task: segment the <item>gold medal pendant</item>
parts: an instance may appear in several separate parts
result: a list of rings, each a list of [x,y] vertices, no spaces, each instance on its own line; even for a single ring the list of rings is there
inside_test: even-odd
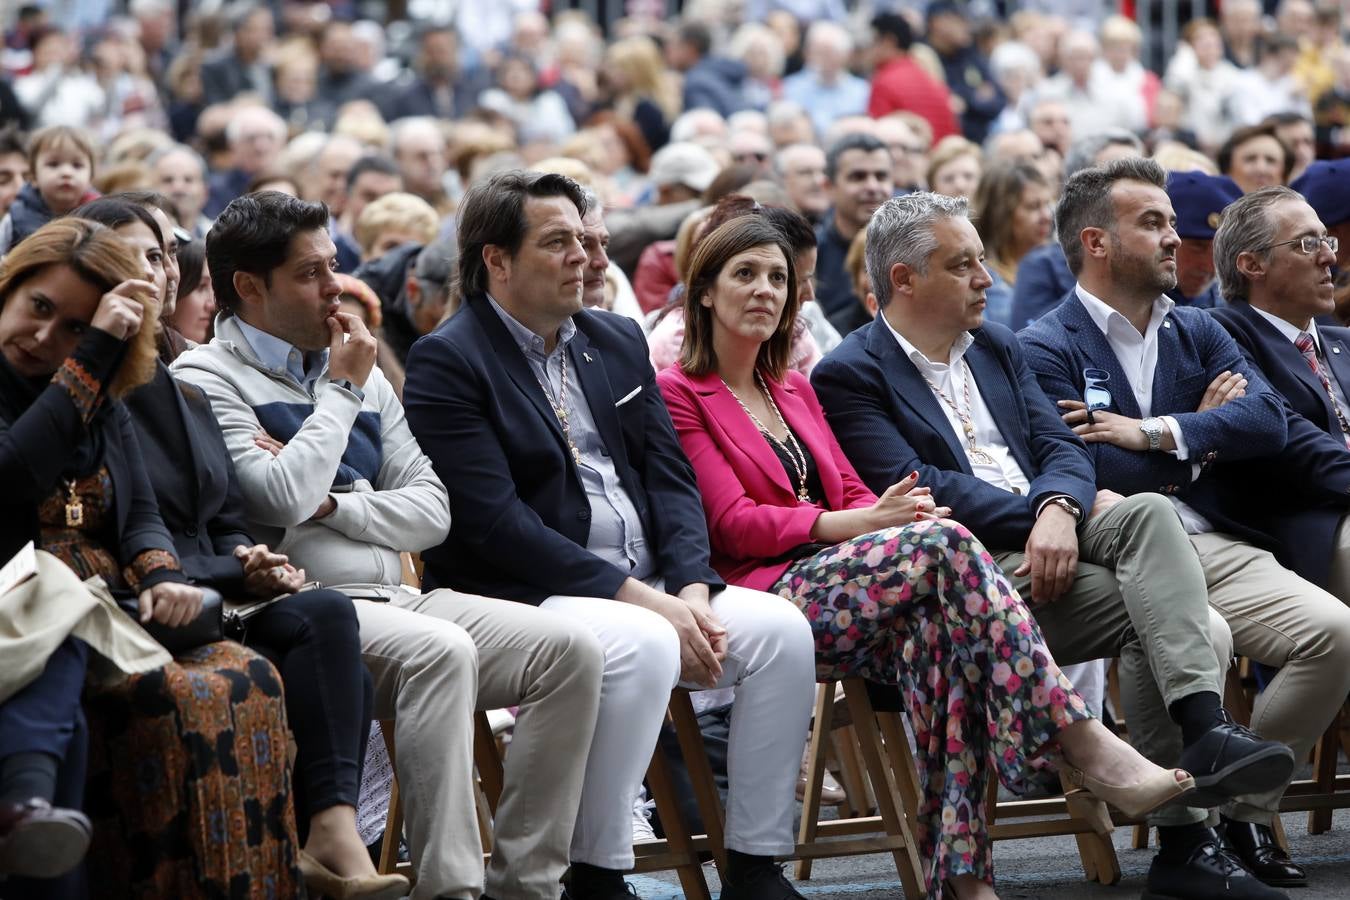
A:
[[[82,500],[76,491],[76,486],[74,480],[66,480],[68,495],[65,505],[65,522],[67,527],[76,528],[83,525],[84,515]]]

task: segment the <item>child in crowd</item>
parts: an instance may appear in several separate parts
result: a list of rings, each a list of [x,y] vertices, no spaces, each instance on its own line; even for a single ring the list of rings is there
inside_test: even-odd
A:
[[[91,191],[96,155],[90,138],[78,129],[66,126],[51,126],[34,133],[28,147],[28,164],[33,179],[21,188],[4,219],[0,221],[0,255],[53,219],[67,214],[81,204],[96,197],[98,193]]]
[[[394,192],[374,200],[363,209],[355,225],[354,236],[360,248],[362,262],[378,258],[394,248],[407,243],[428,244],[435,239],[440,225],[440,218],[433,207],[419,196],[405,192]]]

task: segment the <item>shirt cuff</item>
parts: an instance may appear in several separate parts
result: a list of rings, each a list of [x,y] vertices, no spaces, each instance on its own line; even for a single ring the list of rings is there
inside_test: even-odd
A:
[[[1176,419],[1171,416],[1161,416],[1160,419],[1172,434],[1176,446],[1175,450],[1169,451],[1179,460],[1184,461],[1188,459],[1189,455],[1189,450],[1182,431]]]

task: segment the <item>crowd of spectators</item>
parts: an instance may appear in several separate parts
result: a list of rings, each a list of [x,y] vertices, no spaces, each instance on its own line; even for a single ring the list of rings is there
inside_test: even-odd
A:
[[[650,822],[641,784],[671,688],[695,688],[698,710],[729,709],[725,900],[800,899],[772,860],[791,851],[792,785],[802,795],[812,678],[866,677],[901,689],[922,781],[914,822],[929,896],[995,897],[983,798],[989,777],[1026,792],[1052,743],[1078,785],[1160,831],[1149,887],[1158,897],[1275,900],[1308,876],[1278,845],[1272,819],[1289,778],[1350,692],[1350,423],[1345,418],[1350,332],[1350,93],[1350,33],[1339,2],[1228,0],[1168,26],[1101,1],[843,3],[839,0],[689,1],[670,19],[663,4],[629,0],[604,20],[530,0],[457,4],[446,18],[424,3],[53,0],[10,9],[0,60],[0,469],[11,477],[2,558],[35,544],[34,580],[0,587],[0,650],[26,664],[0,676],[0,897],[278,895],[543,899],[599,900],[631,896],[621,878]],[[473,710],[501,710],[512,736],[490,862],[482,865],[472,775]],[[1252,730],[1234,724],[1219,700],[1232,653],[1258,661]],[[1106,657],[1119,657],[1129,732],[1138,752],[1099,725]],[[233,610],[233,641],[173,642],[221,602]],[[377,874],[365,847],[403,837],[415,879]],[[380,835],[396,768],[407,809],[405,835]]]

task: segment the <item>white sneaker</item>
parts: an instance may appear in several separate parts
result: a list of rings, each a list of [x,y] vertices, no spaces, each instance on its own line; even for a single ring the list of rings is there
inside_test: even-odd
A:
[[[653,842],[659,840],[655,834],[649,818],[649,809],[654,808],[654,801],[647,800],[645,789],[640,788],[634,798],[632,810],[632,821],[633,843],[637,844]]]

